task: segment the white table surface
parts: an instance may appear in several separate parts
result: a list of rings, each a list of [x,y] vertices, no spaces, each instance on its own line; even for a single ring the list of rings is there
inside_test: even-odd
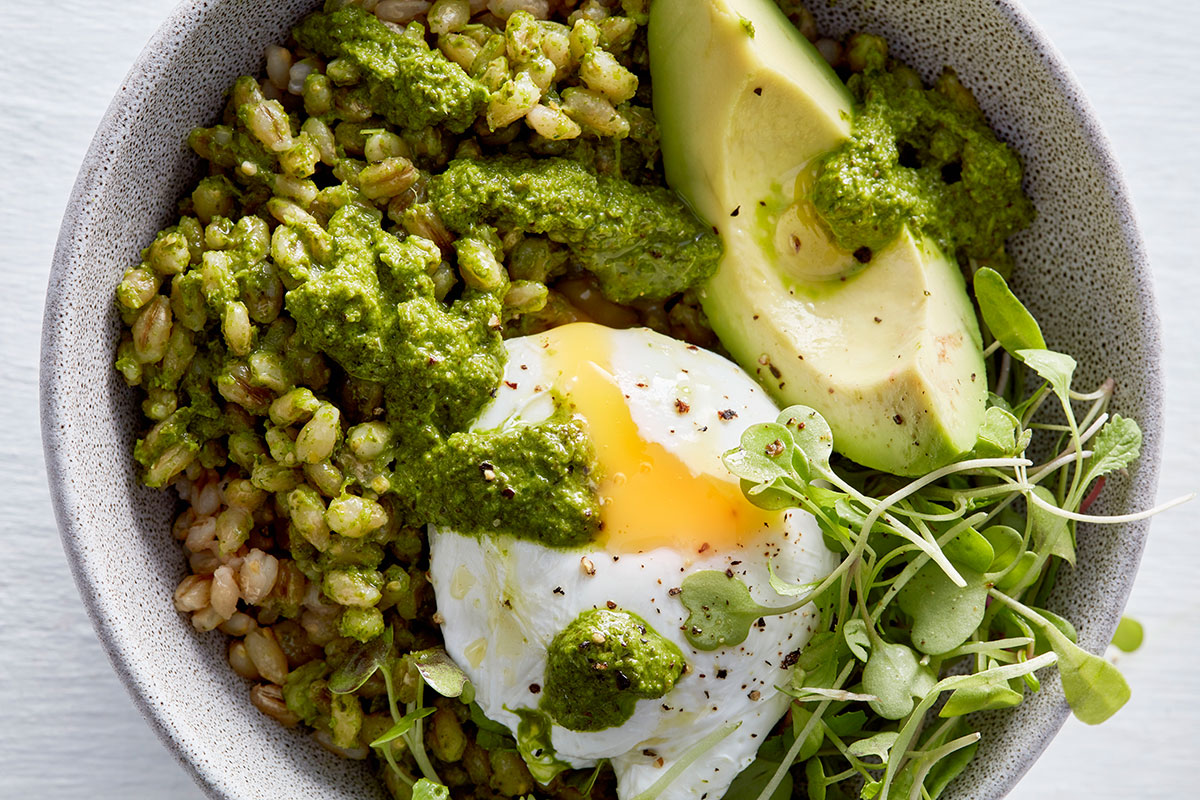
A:
[[[43,297],[59,220],[81,159],[102,113],[140,49],[173,5],[173,0],[0,0],[0,323],[0,705],[0,798],[199,798],[204,797],[140,718],[102,653],[67,570],[49,502],[38,430],[37,365]],[[1125,169],[1149,247],[1165,332],[1168,430],[1160,500],[1200,487],[1200,291],[1200,84],[1195,77],[1200,5],[1192,0],[1027,0],[1027,6],[1064,53],[1099,112]],[[1071,720],[1011,797],[1027,800],[1049,797],[1144,798],[1200,796],[1194,768],[1200,767],[1200,684],[1194,676],[1200,653],[1200,537],[1194,521],[1199,505],[1157,519],[1127,612],[1145,623],[1146,645],[1119,662],[1133,688],[1133,700],[1113,720],[1093,730]]]

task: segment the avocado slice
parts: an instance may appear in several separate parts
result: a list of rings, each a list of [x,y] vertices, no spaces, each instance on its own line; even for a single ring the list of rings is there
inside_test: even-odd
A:
[[[650,9],[649,40],[654,101],[668,183],[720,234],[725,249],[718,271],[700,290],[701,303],[724,347],[783,405],[802,403],[818,409],[829,421],[837,450],[863,465],[901,475],[921,475],[949,463],[973,447],[984,416],[987,393],[980,332],[960,269],[932,241],[906,228],[883,251],[853,254],[837,246],[810,202],[813,163],[850,137],[853,110],[849,93],[835,73],[770,0],[655,0]]]

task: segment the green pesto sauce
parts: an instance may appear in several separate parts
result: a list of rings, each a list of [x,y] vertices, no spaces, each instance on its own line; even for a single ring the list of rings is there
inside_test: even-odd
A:
[[[863,247],[878,251],[892,241],[906,224],[935,240],[944,251],[959,258],[1005,263],[1004,240],[1033,221],[1034,208],[1021,189],[1022,167],[1016,152],[996,138],[978,108],[937,90],[923,88],[909,69],[887,68],[878,62],[846,83],[855,100],[851,139],[820,161],[814,186],[814,205],[842,248],[853,251]]]
[[[535,424],[523,424],[492,431],[457,432],[448,437],[442,446],[425,455],[421,472],[438,476],[423,486],[415,502],[418,513],[432,522],[462,531],[499,532],[536,540],[550,547],[566,547],[587,544],[599,530],[600,510],[591,472],[594,456],[591,441],[580,421],[561,411],[548,420]]]
[[[235,128],[225,125],[218,125],[211,128],[196,127],[188,135],[188,145],[192,150],[217,166],[232,169],[247,164],[253,165],[253,169],[249,171],[242,169],[240,174],[250,181],[265,182],[268,177],[281,171],[277,155],[264,148],[260,142],[241,128]]]
[[[375,471],[385,476],[407,525],[436,524],[467,534],[508,533],[552,546],[576,546],[592,540],[600,521],[591,468],[594,458],[589,438],[579,422],[562,412],[541,423],[511,426],[495,431],[468,431],[502,377],[506,354],[497,325],[502,308],[497,294],[467,289],[450,307],[436,300],[429,273],[439,265],[441,256],[433,244],[415,235],[401,240],[381,228],[381,212],[346,194],[347,203],[332,214],[327,227],[330,254],[326,262],[307,265],[307,278],[285,295],[285,304],[306,344],[334,359],[349,375],[383,384],[393,444]]]
[[[426,42],[422,25],[410,24],[403,33],[389,26],[357,5],[347,5],[337,10],[312,14],[293,30],[294,37],[301,45],[326,57],[345,59],[361,72],[369,105],[392,124],[408,129],[421,129],[434,125],[441,125],[458,134],[471,126],[488,99],[487,89],[439,51],[431,49]]]
[[[464,235],[481,222],[542,234],[569,247],[583,267],[595,274],[606,296],[617,302],[664,298],[702,282],[714,273],[721,254],[720,239],[697,219],[673,193],[660,187],[638,186],[616,177],[598,175],[570,158],[495,157],[481,160],[458,159],[431,182],[429,193],[440,216],[450,229]]]
[[[505,353],[498,327],[501,303],[496,295],[468,290],[449,308],[436,299],[430,274],[442,260],[437,247],[417,236],[401,240],[381,228],[382,213],[365,203],[349,202],[333,213],[326,228],[330,241],[330,256],[325,264],[313,264],[307,280],[286,294],[285,303],[307,344],[331,357],[352,376],[381,382],[389,389],[389,413],[403,418],[406,429],[428,425],[447,432],[466,428],[486,403],[503,372]]]
[[[657,633],[639,616],[620,610],[594,609],[585,611],[554,637],[549,649],[541,706],[560,726],[577,731],[596,731],[620,725],[631,717],[638,700],[660,698],[670,691],[683,673],[685,666],[683,655],[677,646]]]

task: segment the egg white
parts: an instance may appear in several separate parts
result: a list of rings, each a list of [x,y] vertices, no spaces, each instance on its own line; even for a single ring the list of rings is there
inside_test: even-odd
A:
[[[741,546],[702,552],[659,547],[644,552],[613,555],[594,544],[571,550],[545,548],[534,541],[503,535],[481,538],[438,528],[430,531],[431,570],[447,651],[468,673],[484,714],[516,731],[519,719],[510,709],[537,707],[544,678],[548,645],[581,611],[612,605],[638,615],[682,650],[690,669],[664,698],[638,701],[633,716],[620,726],[594,732],[576,732],[554,725],[551,739],[558,758],[576,767],[588,767],[607,757],[615,770],[620,798],[630,798],[649,787],[696,743],[725,724],[738,726],[667,787],[662,800],[717,798],[752,760],[763,739],[786,710],[789,699],[774,687],[786,681],[785,656],[802,648],[815,630],[814,608],[764,618],[737,647],[702,652],[691,647],[682,631],[688,612],[671,592],[694,570],[729,570],[746,584],[756,602],[772,607],[787,603],[769,587],[767,561],[785,581],[808,582],[825,576],[836,564],[810,514],[791,509],[769,530],[753,532]],[[747,374],[724,358],[644,329],[603,332],[610,346],[607,368],[621,389],[640,436],[673,452],[692,471],[737,483],[720,461],[721,454],[736,446],[746,425],[775,418],[779,410]],[[541,421],[555,411],[550,390],[558,377],[547,360],[543,335],[510,340],[504,383],[475,426],[481,429]]]

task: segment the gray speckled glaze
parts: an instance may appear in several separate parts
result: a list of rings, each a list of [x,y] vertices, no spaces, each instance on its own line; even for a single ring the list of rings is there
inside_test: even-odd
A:
[[[249,705],[246,684],[227,667],[222,634],[198,634],[172,607],[171,592],[185,573],[184,558],[168,531],[172,497],[140,486],[134,479],[130,450],[139,417],[137,403],[111,366],[119,329],[111,293],[122,272],[159,227],[170,223],[175,202],[195,178],[199,164],[183,143],[189,130],[218,116],[227,86],[240,74],[262,69],[262,52],[318,1],[188,0],[176,9],[138,59],[99,127],[65,215],[48,290],[41,361],[42,426],[50,483],[63,542],[81,594],[111,661],[149,723],[200,784],[215,798],[368,798],[382,796],[374,778],[362,764],[332,757],[302,733],[282,729]],[[1041,321],[1051,345],[1079,357],[1081,387],[1112,376],[1119,386],[1115,409],[1140,421],[1146,434],[1142,457],[1126,478],[1110,481],[1095,512],[1115,513],[1148,507],[1154,501],[1161,432],[1160,335],[1146,256],[1119,169],[1087,103],[1058,53],[1018,5],[1010,0],[841,0],[837,4],[813,3],[823,32],[865,30],[886,35],[895,52],[931,80],[945,63],[954,65],[1000,132],[1022,152],[1039,220],[1013,244],[1020,267],[1015,286]],[[1111,637],[1139,563],[1147,528],[1144,524],[1079,528],[1079,567],[1062,572],[1051,607],[1076,622],[1083,645],[1098,653]],[[946,795],[958,798],[1002,798],[1041,753],[1069,713],[1055,675],[1017,710],[981,715],[984,735],[978,758]]]

